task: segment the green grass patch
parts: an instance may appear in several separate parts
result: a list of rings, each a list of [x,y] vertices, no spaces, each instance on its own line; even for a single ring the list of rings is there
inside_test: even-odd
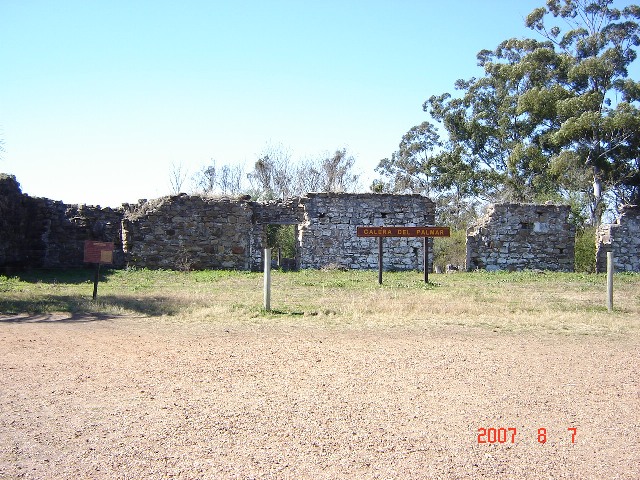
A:
[[[263,274],[254,272],[216,271],[186,272],[138,269],[101,271],[97,302],[92,301],[94,270],[32,271],[10,277],[0,275],[0,314],[48,314],[58,312],[93,315],[139,315],[147,317],[171,316],[186,321],[227,322],[292,322],[302,324],[359,327],[410,328],[432,328],[444,325],[463,325],[501,332],[532,331],[595,333],[617,333],[638,331],[640,314],[640,274],[616,273],[614,283],[614,313],[607,312],[605,305],[606,276],[601,274],[538,272],[463,272],[452,274],[429,274],[430,283],[425,283],[421,272],[383,272],[383,285],[378,285],[377,271],[306,270],[298,272],[272,272],[272,312],[262,310]]]

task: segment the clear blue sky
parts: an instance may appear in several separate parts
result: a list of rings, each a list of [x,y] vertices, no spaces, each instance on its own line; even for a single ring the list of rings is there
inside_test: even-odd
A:
[[[475,54],[483,48],[493,49],[502,39],[536,35],[524,27],[524,17],[545,0],[378,1],[374,0],[267,1],[247,0],[215,1],[113,0],[0,0],[0,137],[6,142],[0,172],[16,175],[25,193],[62,201],[113,206],[168,194],[171,164],[182,164],[191,174],[215,159],[218,164],[243,164],[248,172],[266,146],[280,144],[290,150],[294,159],[312,158],[345,147],[356,159],[365,189],[370,183],[379,160],[392,154],[406,130],[428,118],[420,106],[430,95],[453,91],[454,80],[479,75]]]

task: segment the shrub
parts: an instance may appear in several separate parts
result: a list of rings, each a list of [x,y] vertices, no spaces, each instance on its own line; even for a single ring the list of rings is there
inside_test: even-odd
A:
[[[586,227],[577,231],[575,243],[575,271],[585,273],[594,273],[596,269],[596,262],[595,227]]]
[[[439,267],[444,271],[447,264],[464,267],[466,260],[466,230],[451,230],[451,237],[440,237],[434,238],[433,247],[433,268]]]
[[[294,258],[296,255],[296,246],[297,242],[296,237],[296,229],[294,225],[267,225],[267,243],[268,247],[277,249],[280,248],[283,257],[288,258]]]

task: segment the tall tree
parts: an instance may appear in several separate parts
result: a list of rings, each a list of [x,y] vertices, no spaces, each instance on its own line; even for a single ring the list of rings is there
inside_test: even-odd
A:
[[[567,67],[566,78],[552,86],[559,92],[555,104],[558,126],[551,138],[552,142],[562,150],[559,158],[573,157],[572,161],[589,171],[593,186],[590,201],[591,222],[597,225],[604,209],[603,199],[606,191],[621,192],[626,201],[640,202],[640,185],[638,181],[638,135],[640,83],[628,78],[628,67],[637,58],[636,49],[640,43],[640,29],[635,20],[640,19],[640,7],[632,5],[620,10],[613,7],[613,0],[548,0],[547,7],[534,10],[527,18],[526,23],[528,27],[540,33],[553,44],[559,57],[565,59]],[[549,15],[564,22],[569,28],[565,31],[558,25],[549,26]],[[536,95],[548,96],[549,88],[541,92],[532,92],[531,97],[535,100]]]
[[[307,160],[296,165],[291,162],[290,156],[285,150],[272,148],[261,156],[254,166],[254,170],[249,174],[249,178],[254,188],[254,196],[264,199],[282,198],[302,195],[310,191],[333,192],[351,192],[357,189],[359,176],[353,171],[355,162],[354,156],[348,154],[346,148],[338,149],[332,154],[328,153],[316,159]]]
[[[195,186],[195,190],[198,192],[206,195],[211,194],[216,190],[218,180],[217,176],[218,172],[216,165],[216,161],[212,159],[211,164],[204,167],[195,174],[193,178],[193,182]]]
[[[209,195],[219,194],[224,196],[227,195],[237,195],[243,192],[243,184],[244,170],[241,165],[231,165],[225,164],[220,167],[216,166],[216,161],[212,160],[210,164],[204,167],[193,176],[193,183],[196,191],[202,194]]]
[[[247,175],[253,189],[253,196],[262,200],[268,200],[291,197],[294,193],[293,178],[293,173],[290,160],[292,155],[282,146],[268,146],[262,153],[254,165],[254,169]]]
[[[612,0],[548,0],[547,7],[534,10],[527,18],[527,26],[543,35],[544,40],[514,39],[503,41],[494,51],[484,50],[478,54],[478,64],[484,69],[484,77],[456,81],[457,97],[447,93],[431,96],[422,106],[441,126],[447,138],[440,140],[434,133],[427,142],[411,142],[411,148],[406,148],[405,138],[414,138],[417,132],[435,132],[428,122],[409,131],[392,157],[379,162],[378,171],[390,178],[389,184],[380,181],[375,187],[405,188],[431,194],[449,194],[456,183],[465,191],[492,200],[541,200],[579,194],[587,198],[591,223],[599,223],[605,192],[612,192],[625,201],[637,200],[639,195],[638,154],[640,84],[628,78],[628,67],[636,57],[635,49],[639,43],[636,19],[640,18],[640,7],[630,6],[621,11],[612,7]],[[570,29],[563,33],[561,26],[547,27],[549,17],[563,20]]]
[[[354,156],[347,154],[346,148],[338,149],[331,155],[326,155],[320,162],[320,184],[323,192],[349,192],[355,190],[357,187],[359,175],[353,173],[353,169],[355,162]]]
[[[562,60],[557,58],[550,43],[527,39],[512,39],[503,42],[493,51],[483,50],[478,55],[478,62],[485,72],[485,77],[456,81],[456,88],[462,92],[462,96],[454,98],[447,93],[429,98],[423,107],[433,118],[442,123],[449,137],[450,150],[457,149],[459,161],[476,174],[472,177],[481,185],[484,196],[493,200],[513,200],[517,201],[548,196],[553,190],[554,179],[548,172],[550,150],[554,147],[549,143],[548,135],[555,125],[552,111],[541,110],[535,115],[529,115],[522,111],[519,104],[521,97],[532,89],[541,89],[553,84],[557,76],[562,75]]]
[[[389,158],[382,159],[376,168],[377,172],[388,178],[388,182],[377,178],[371,187],[372,191],[380,193],[418,193],[431,196],[436,202],[438,220],[463,228],[468,219],[469,213],[473,211],[473,198],[479,194],[484,172],[476,172],[461,159],[461,149],[444,145],[435,126],[429,122],[425,122],[410,129],[403,137],[396,152]]]
[[[431,162],[435,151],[442,147],[442,142],[435,126],[428,121],[413,127],[402,137],[398,151],[394,152],[391,157],[381,160],[375,170],[389,179],[386,183],[382,182],[378,184],[377,191],[382,190],[397,193],[421,193],[426,195],[430,193],[431,185],[434,180],[434,162]]]

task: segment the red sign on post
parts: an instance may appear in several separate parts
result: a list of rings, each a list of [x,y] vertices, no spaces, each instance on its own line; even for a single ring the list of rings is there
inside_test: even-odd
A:
[[[113,252],[114,246],[113,242],[104,242],[87,240],[85,241],[84,256],[84,263],[105,264],[113,264]]]
[[[93,297],[94,302],[97,297],[97,292],[99,279],[100,267],[103,264],[113,264],[113,252],[114,246],[113,242],[105,242],[86,240],[85,242],[84,255],[84,263],[92,263],[96,265],[95,270]]]
[[[373,226],[369,227],[357,227],[357,236],[360,237],[450,237],[450,228],[448,227],[431,226],[427,227],[409,227],[387,226]]]

